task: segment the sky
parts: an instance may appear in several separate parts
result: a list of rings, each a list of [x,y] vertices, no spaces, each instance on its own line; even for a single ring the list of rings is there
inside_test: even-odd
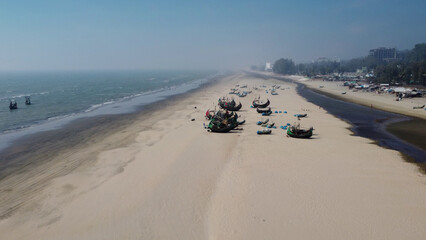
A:
[[[290,58],[297,62],[309,62],[319,57],[336,57],[343,59],[366,56],[369,49],[380,47],[395,47],[400,50],[411,49],[418,43],[426,43],[426,0],[300,0],[296,1],[276,0],[196,0],[192,1],[176,0],[135,1],[131,0],[112,1],[106,0],[48,0],[28,1],[19,0],[7,1],[0,0],[0,70],[6,71],[35,70],[115,70],[138,69],[225,69],[243,68],[255,64],[274,61],[280,58]]]

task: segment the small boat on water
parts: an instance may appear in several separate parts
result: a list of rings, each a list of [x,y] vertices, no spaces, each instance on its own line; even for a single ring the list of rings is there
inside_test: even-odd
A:
[[[9,109],[11,110],[18,109],[17,102],[14,100],[10,100]]]
[[[31,105],[31,103],[30,96],[26,96],[25,99],[26,99],[25,102],[26,105]]]
[[[313,127],[312,127],[308,129],[301,129],[299,125],[295,126],[292,126],[287,129],[287,136],[295,138],[310,138],[313,134]]]

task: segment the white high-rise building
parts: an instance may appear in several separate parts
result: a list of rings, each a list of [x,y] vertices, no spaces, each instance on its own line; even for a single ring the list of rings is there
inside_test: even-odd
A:
[[[272,64],[270,62],[266,62],[265,67],[265,71],[272,71]]]

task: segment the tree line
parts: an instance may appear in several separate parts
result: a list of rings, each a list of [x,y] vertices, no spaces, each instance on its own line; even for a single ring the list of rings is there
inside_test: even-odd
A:
[[[400,51],[399,50],[397,60],[389,62],[379,60],[372,56],[357,58],[339,62],[335,61],[327,61],[311,63],[305,63],[295,64],[292,59],[286,59],[282,58],[276,61],[273,66],[273,70],[275,73],[286,74],[299,74],[309,76],[322,75],[334,73],[354,72],[358,69],[365,67],[368,72],[374,73],[374,77],[371,78],[372,81],[379,83],[393,83],[397,82],[407,84],[426,85],[426,43],[419,44],[416,44],[412,50]]]

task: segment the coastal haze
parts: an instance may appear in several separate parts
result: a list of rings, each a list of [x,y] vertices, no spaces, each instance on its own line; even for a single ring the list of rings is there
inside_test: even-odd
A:
[[[0,239],[211,239],[423,239],[426,234],[426,60],[425,1],[370,0],[346,1],[169,1],[78,1],[13,1],[0,3]]]
[[[395,47],[401,50],[410,49],[416,44],[426,40],[424,28],[426,17],[423,13],[426,3],[420,0],[406,1],[391,0],[317,1],[248,1],[163,1],[3,1],[0,5],[0,29],[1,33],[0,56],[0,70],[74,70],[95,69],[99,70],[120,69],[228,69],[245,67],[266,62],[272,62],[282,57],[291,58],[297,62],[309,62],[320,57],[348,59],[367,55],[370,49],[380,47]]]

